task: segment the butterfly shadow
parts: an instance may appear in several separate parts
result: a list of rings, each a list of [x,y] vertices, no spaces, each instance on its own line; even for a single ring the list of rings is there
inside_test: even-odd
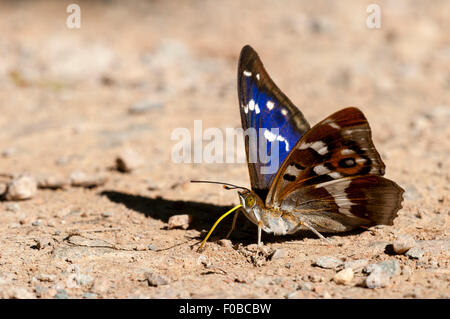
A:
[[[142,214],[149,218],[158,219],[166,224],[171,216],[182,214],[189,214],[192,218],[188,229],[194,229],[200,232],[210,229],[214,222],[225,212],[233,207],[193,201],[171,200],[158,196],[153,198],[111,190],[105,190],[99,193],[100,196],[105,196],[112,202],[125,205],[127,208]],[[230,240],[234,243],[241,243],[245,245],[256,243],[257,235],[257,227],[250,222],[243,214],[239,214],[236,224],[236,228],[230,236]],[[298,241],[306,238],[319,239],[315,234],[309,231],[301,231],[292,235],[280,236],[276,236],[272,234],[263,234],[263,241],[266,243],[280,243],[294,241]],[[216,229],[210,241],[215,241],[225,238],[231,227],[232,217],[227,217],[228,221],[224,220]],[[322,234],[326,237],[333,236],[342,236],[357,235],[364,230],[355,230],[353,231],[337,234]],[[196,238],[200,240],[204,235],[200,235]],[[167,229],[166,225],[163,229]]]
[[[194,229],[200,232],[204,230],[209,230],[215,221],[224,213],[234,206],[224,206],[207,203],[193,201],[171,200],[158,196],[153,198],[111,190],[104,190],[97,195],[105,196],[112,202],[125,205],[127,208],[142,214],[149,218],[158,219],[166,224],[171,216],[182,214],[189,214],[192,218],[188,229]],[[236,229],[230,239],[248,237],[250,241],[250,233],[255,237],[255,232],[251,224],[241,215],[238,220]],[[212,240],[224,238],[231,227],[232,217],[228,217],[229,221],[225,220],[216,228]],[[163,229],[167,229],[166,225]]]

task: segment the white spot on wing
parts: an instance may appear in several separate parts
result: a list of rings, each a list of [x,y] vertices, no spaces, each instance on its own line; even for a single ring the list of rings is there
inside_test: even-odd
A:
[[[275,141],[276,137],[276,135],[271,132],[272,131],[266,130],[264,132],[264,136],[267,140],[271,142]]]
[[[250,77],[252,74],[250,71],[244,70],[243,73],[245,76]]]
[[[323,165],[318,165],[314,167],[313,170],[316,174],[321,175],[327,174],[331,172],[330,170]]]
[[[341,128],[338,124],[333,121],[329,119],[328,119],[324,121],[324,124],[327,124],[332,127],[336,129],[340,129]]]
[[[330,126],[336,129],[340,129],[341,127],[337,124],[335,122],[332,122],[328,123]]]
[[[253,111],[255,107],[255,103],[253,99],[251,99],[248,104],[248,107],[250,111]]]
[[[307,143],[302,143],[299,148],[301,150],[309,148],[315,149],[314,150],[321,155],[328,153],[328,149],[326,144],[324,142],[320,141],[315,141],[317,142]]]
[[[260,113],[260,109],[258,105],[259,104],[255,104],[255,113],[258,114]]]
[[[342,151],[341,149],[341,154],[344,155],[348,155],[356,153],[352,150],[350,149],[343,149]]]
[[[289,151],[289,144],[287,140],[281,136],[278,136],[277,139],[278,141],[285,142],[285,150],[288,151]]]
[[[339,172],[332,172],[328,174],[328,175],[334,179],[338,179],[343,177],[342,176]]]
[[[246,104],[244,107],[244,111],[247,115],[248,113],[248,107]]]
[[[260,73],[256,74],[256,77],[259,82],[260,78],[260,74],[258,74]]]
[[[282,109],[281,112],[284,116],[286,116],[288,112],[287,111],[286,109]]]
[[[356,160],[355,160],[358,164],[362,164],[366,162],[366,159],[362,158],[356,158]]]
[[[266,106],[269,110],[272,110],[273,109],[275,105],[274,102],[270,101],[267,101]]]
[[[289,142],[283,137],[279,135],[276,135],[270,131],[266,129],[264,132],[264,136],[268,141],[272,142],[276,140],[280,141],[285,143],[285,150],[288,151],[289,151]]]

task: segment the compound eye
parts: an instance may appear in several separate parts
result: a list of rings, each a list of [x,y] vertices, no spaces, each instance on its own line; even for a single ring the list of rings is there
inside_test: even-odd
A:
[[[245,203],[247,207],[251,208],[255,205],[255,201],[256,202],[254,197],[250,195],[245,198]]]

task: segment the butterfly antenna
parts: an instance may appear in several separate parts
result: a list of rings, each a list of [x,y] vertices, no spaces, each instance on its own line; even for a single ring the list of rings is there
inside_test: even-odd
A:
[[[249,190],[248,188],[239,186],[233,184],[221,182],[211,181],[192,180],[191,180],[190,182],[193,183],[203,183],[216,184],[223,185],[224,188],[228,190],[237,189],[242,189]]]

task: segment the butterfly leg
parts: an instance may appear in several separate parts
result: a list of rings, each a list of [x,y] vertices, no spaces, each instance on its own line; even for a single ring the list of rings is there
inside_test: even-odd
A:
[[[329,240],[322,235],[315,229],[312,226],[305,222],[304,221],[300,221],[294,230],[294,232],[299,229],[302,225],[304,226],[310,230],[320,238],[325,240],[327,241]]]
[[[236,211],[233,218],[232,226],[226,237],[226,239],[228,239],[235,228],[236,223],[238,215],[241,210],[240,209]]]
[[[310,225],[308,223],[302,222],[300,223],[302,224],[309,229],[320,238],[324,240],[329,241],[329,240],[322,235],[315,229]]]
[[[262,245],[261,238],[262,228],[262,224],[261,220],[258,224],[258,247],[261,247]]]

